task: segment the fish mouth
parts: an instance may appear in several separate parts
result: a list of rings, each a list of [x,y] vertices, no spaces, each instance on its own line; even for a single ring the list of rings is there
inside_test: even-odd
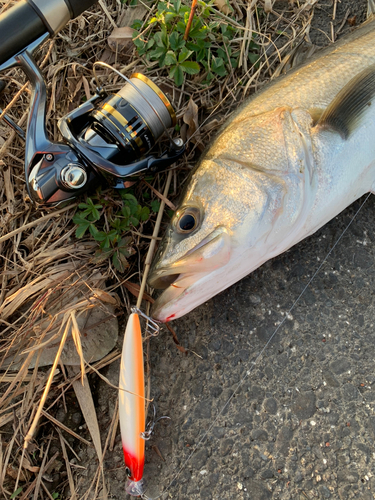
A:
[[[183,298],[192,291],[200,280],[213,272],[217,269],[222,267],[229,261],[231,252],[230,239],[225,227],[218,227],[197,245],[178,260],[170,265],[154,269],[151,274],[148,281],[151,287],[164,290],[153,306],[151,313],[154,318],[160,321],[169,321],[184,314],[184,310],[180,309],[178,314],[172,312],[177,306],[177,300],[180,306]],[[198,306],[200,294],[198,289],[196,301]]]

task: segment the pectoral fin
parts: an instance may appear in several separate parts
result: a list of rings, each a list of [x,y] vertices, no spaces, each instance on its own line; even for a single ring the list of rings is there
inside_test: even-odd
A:
[[[352,79],[338,94],[322,114],[316,126],[336,131],[346,140],[356,128],[360,121],[370,106],[375,106],[375,66],[371,66]]]

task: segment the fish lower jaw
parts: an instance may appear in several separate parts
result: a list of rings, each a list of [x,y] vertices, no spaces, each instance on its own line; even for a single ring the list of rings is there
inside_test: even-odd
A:
[[[181,299],[189,294],[192,287],[196,288],[197,282],[210,273],[200,273],[198,276],[195,272],[194,274],[180,274],[176,280],[167,288],[162,293],[157,299],[152,307],[151,316],[155,319],[162,322],[168,322],[181,316],[190,311],[192,309],[187,310],[178,308],[176,313],[176,302],[180,302]]]

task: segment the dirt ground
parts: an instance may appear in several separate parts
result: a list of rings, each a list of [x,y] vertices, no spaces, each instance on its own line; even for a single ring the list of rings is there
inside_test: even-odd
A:
[[[375,455],[374,370],[375,346],[373,293],[375,282],[373,265],[375,253],[373,229],[374,200],[370,197],[293,311],[287,312],[365,200],[359,200],[314,235],[282,255],[265,264],[255,272],[172,325],[188,355],[178,350],[168,330],[164,327],[159,336],[150,341],[151,394],[157,406],[157,415],[170,417],[170,423],[160,422],[146,447],[145,479],[148,483],[147,497],[151,499],[216,499],[285,500],[375,498]],[[316,4],[310,34],[311,41],[321,47],[330,43],[332,22],[340,37],[364,20],[367,7],[365,0],[325,0]],[[98,468],[98,460],[94,448],[86,446],[69,434],[63,434],[77,456],[69,455],[79,496],[83,497],[88,491]],[[104,469],[109,499],[124,499],[126,481],[120,436],[118,428],[114,441],[105,454]],[[106,446],[107,432],[116,410],[117,391],[95,374],[89,376],[102,438],[102,447]],[[56,419],[89,441],[90,436],[73,392],[67,392],[65,407],[62,403],[54,415]],[[115,387],[118,382],[119,360],[100,371]],[[50,491],[58,490],[67,475],[63,470],[50,477]],[[286,316],[287,320],[262,354],[263,349],[278,323]],[[52,443],[48,457],[61,452],[59,444]],[[71,499],[68,485],[58,498]],[[117,347],[121,348],[124,327],[122,323]],[[87,498],[101,497],[102,492],[93,490]],[[333,4],[337,6],[336,19],[332,21]]]

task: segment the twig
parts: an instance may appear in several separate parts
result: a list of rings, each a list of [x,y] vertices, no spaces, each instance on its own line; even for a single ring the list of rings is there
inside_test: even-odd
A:
[[[162,218],[165,205],[165,201],[167,197],[170,185],[172,178],[172,170],[169,170],[163,196],[160,206],[154,229],[151,242],[148,251],[145,262],[145,267],[140,289],[136,306],[138,308],[140,308],[148,274],[149,270],[151,266],[151,261],[154,251],[156,243],[156,238],[158,234],[161,223]]]
[[[29,443],[32,439],[34,434],[41,414],[51,386],[54,376],[56,368],[60,359],[61,354],[65,344],[66,339],[70,330],[69,327],[71,322],[70,318],[66,324],[65,328],[60,344],[59,348],[56,354],[54,362],[51,369],[50,375],[48,379],[35,416],[32,424],[25,438],[23,446],[24,449],[27,449]]]
[[[164,203],[171,208],[171,210],[175,211],[176,210],[176,206],[169,200],[168,200],[167,196],[163,195],[145,180],[143,178],[143,183],[153,191],[162,201]],[[151,238],[156,239],[156,236],[153,235]]]
[[[20,233],[30,228],[38,225],[43,221],[55,217],[60,214],[67,211],[72,208],[76,207],[76,204],[72,204],[57,211],[55,211],[27,224],[23,225],[7,234],[1,237],[0,238],[0,243],[7,240]]]
[[[189,34],[194,16],[196,8],[197,8],[197,0],[192,0],[191,10],[189,16],[188,22],[186,27],[183,39],[186,41],[188,40]]]

